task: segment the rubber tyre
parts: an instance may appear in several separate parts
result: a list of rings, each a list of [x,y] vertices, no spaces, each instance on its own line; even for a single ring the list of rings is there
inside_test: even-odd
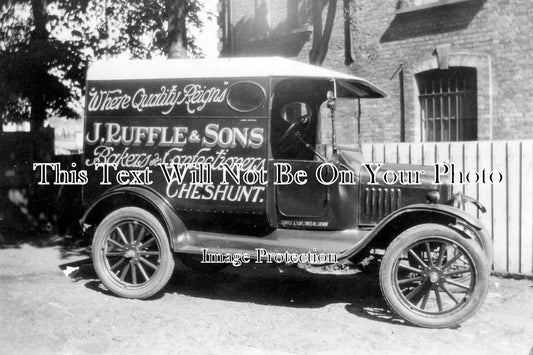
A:
[[[200,273],[216,273],[226,268],[229,264],[219,263],[202,263],[201,260],[202,257],[200,255],[184,254],[179,254],[179,258],[185,266],[187,266],[191,270]]]
[[[478,232],[465,228],[465,232],[469,237],[474,239],[480,246],[484,253],[487,259],[489,266],[492,266],[493,260],[493,243],[488,233],[485,228]]]
[[[167,234],[165,230],[157,218],[146,210],[135,207],[124,207],[114,211],[102,220],[95,232],[92,247],[92,256],[95,270],[101,281],[110,291],[119,296],[127,298],[140,299],[145,299],[154,295],[164,288],[168,282],[174,270],[174,261]],[[158,248],[159,254],[157,269],[153,273],[148,280],[139,285],[133,285],[123,281],[112,271],[108,260],[105,254],[106,245],[114,229],[124,223],[128,223],[128,221],[133,221],[138,224],[140,224],[155,237],[155,242]]]
[[[462,232],[469,238],[477,243],[480,247],[486,258],[490,269],[493,262],[493,244],[491,240],[489,235],[485,229],[478,231],[468,228],[466,226],[459,224],[458,227],[462,228]],[[469,277],[465,277],[456,279],[456,281],[464,283],[469,281]],[[460,291],[457,287],[452,287],[449,289],[453,292]]]
[[[388,247],[383,257],[380,269],[380,286],[385,299],[393,311],[408,322],[415,325],[428,328],[443,328],[456,326],[474,315],[482,305],[488,292],[489,276],[490,270],[486,256],[477,243],[462,236],[457,232],[445,226],[436,224],[424,224],[409,229],[400,234]],[[475,277],[475,282],[472,293],[462,302],[458,308],[447,313],[430,315],[416,309],[416,305],[413,307],[396,286],[395,268],[403,253],[424,240],[453,243],[460,247],[466,254],[471,262],[472,273]]]

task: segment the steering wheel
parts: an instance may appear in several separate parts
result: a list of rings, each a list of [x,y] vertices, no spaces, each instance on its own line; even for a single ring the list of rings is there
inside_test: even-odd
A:
[[[283,141],[297,132],[300,127],[308,123],[311,117],[311,115],[309,114],[305,114],[296,119],[286,130],[282,136],[280,140],[281,141]]]

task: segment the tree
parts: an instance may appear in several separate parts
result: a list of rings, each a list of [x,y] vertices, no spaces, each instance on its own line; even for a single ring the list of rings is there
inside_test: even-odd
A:
[[[195,56],[201,55],[192,38],[187,38],[186,25],[202,26],[197,12],[202,8],[198,0],[154,0],[150,1],[136,0],[127,1],[115,0],[0,0],[0,105],[1,122],[30,120],[32,130],[39,130],[47,117],[57,115],[74,119],[78,116],[74,107],[84,93],[85,73],[88,61],[125,53],[134,58],[150,58],[155,55],[186,56],[185,47]]]
[[[344,27],[344,65],[348,66],[355,62],[352,57],[352,38],[351,34],[352,28],[352,24],[351,19],[354,6],[353,0],[343,0],[343,5]]]
[[[337,0],[328,0],[327,5],[326,22],[323,28],[322,24],[324,1],[317,0],[312,2],[312,22],[313,28],[312,47],[309,53],[309,63],[320,66],[324,61],[327,54],[336,14]],[[354,62],[351,53],[351,37],[352,25],[351,21],[354,5],[353,0],[343,0],[344,39],[344,62],[347,67]]]
[[[187,35],[187,26],[193,26],[201,28],[202,24],[197,12],[204,10],[199,0],[131,0],[127,1],[113,0],[60,0],[62,8],[69,17],[63,24],[63,30],[74,31],[78,38],[83,39],[92,53],[89,57],[97,59],[108,55],[113,56],[127,52],[133,58],[150,58],[154,56],[166,56],[173,50],[185,48],[188,50],[182,52],[180,56],[185,56],[189,53],[196,57],[202,55],[193,38]],[[80,19],[80,6],[84,12],[84,17]],[[83,7],[84,1],[88,4]]]
[[[50,36],[48,25],[50,20],[46,11],[47,0],[32,0],[28,2],[3,2],[0,19],[3,25],[0,36],[1,44],[0,63],[0,111],[3,121],[13,121],[18,122],[30,119],[32,130],[36,130],[40,128],[48,113],[69,117],[75,117],[76,113],[68,103],[79,98],[79,92],[71,91],[69,85],[82,86],[83,71],[81,67],[83,59],[78,45],[73,42],[62,42]],[[19,14],[29,10],[32,14],[31,18],[25,18]]]
[[[322,18],[323,2],[319,0],[316,0],[312,2],[312,19],[313,29],[312,46],[309,55],[309,63],[320,66],[324,61],[327,53],[333,27],[336,11],[337,0],[328,0],[326,20],[324,28],[322,24]]]
[[[192,38],[187,35],[187,21],[200,28],[202,25],[197,13],[202,9],[201,4],[197,1],[185,0],[187,1],[166,0],[166,8],[168,16],[167,49],[168,58],[186,58],[188,49],[197,55],[200,53]]]

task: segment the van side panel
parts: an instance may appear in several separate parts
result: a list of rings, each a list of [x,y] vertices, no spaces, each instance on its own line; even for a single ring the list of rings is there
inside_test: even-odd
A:
[[[89,182],[84,187],[84,203],[90,204],[108,189],[118,185],[148,185],[166,198],[177,212],[209,214],[232,213],[265,215],[268,185],[262,183],[266,176],[267,144],[267,115],[266,78],[230,79],[176,79],[152,80],[88,81],[87,92],[83,162],[88,172]],[[248,169],[256,172],[244,173]]]

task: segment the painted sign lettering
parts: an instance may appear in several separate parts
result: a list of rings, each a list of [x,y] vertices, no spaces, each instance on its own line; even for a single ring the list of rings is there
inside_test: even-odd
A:
[[[224,175],[224,168],[231,169],[238,167],[243,170],[263,171],[266,167],[264,155],[264,127],[258,127],[243,123],[238,126],[225,126],[219,123],[211,123],[207,120],[201,120],[207,123],[203,126],[194,125],[162,126],[141,126],[111,122],[93,122],[92,127],[87,127],[85,138],[86,146],[91,148],[86,155],[85,166],[96,167],[100,164],[112,164],[118,169],[137,169],[152,168],[156,178],[161,175],[160,166],[184,166],[197,164],[208,164],[214,175],[213,186],[199,186],[181,178],[170,167],[165,177],[166,183],[165,193],[167,197],[180,199],[259,203],[264,201],[265,186],[231,185],[220,185]]]
[[[94,87],[89,90],[88,110],[91,112],[124,110],[132,108],[138,112],[142,112],[146,108],[156,108],[160,109],[162,115],[167,115],[172,112],[175,106],[184,105],[190,114],[202,111],[208,103],[220,103],[224,102],[227,92],[227,86],[220,88],[203,86],[199,84],[189,84],[180,89],[177,84],[170,87],[165,85],[161,86],[158,92],[152,92],[145,88],[140,88],[132,95],[125,93],[120,89],[97,90]]]
[[[199,116],[215,118],[224,117],[236,117],[235,112],[242,113],[227,103],[229,98],[233,96],[232,103],[244,102],[248,104],[258,94],[247,89],[235,93],[235,88],[243,88],[239,81],[225,80],[189,80],[185,81],[165,79],[164,80],[135,82],[125,80],[121,81],[112,81],[89,82],[87,92],[87,112],[89,117],[142,117],[149,119],[182,116]],[[252,110],[246,112],[248,117],[264,117],[266,112],[264,96]],[[252,80],[248,81],[263,97],[265,84],[264,80]],[[251,95],[248,99],[246,95]]]
[[[119,172],[150,169],[153,183],[150,187],[169,199],[172,205],[178,209],[213,210],[213,201],[217,201],[216,206],[234,211],[262,211],[266,200],[266,185],[235,181],[223,185],[224,169],[234,169],[238,166],[243,170],[265,171],[267,155],[266,139],[267,121],[267,103],[260,101],[258,107],[244,115],[228,105],[229,90],[240,80],[200,78],[183,80],[178,79],[98,81],[88,81],[87,112],[84,141],[85,150],[84,161],[85,167],[97,173],[97,166],[110,163],[109,180],[113,182]],[[212,183],[193,183],[190,173],[180,180],[172,167],[192,165],[209,164]],[[85,192],[89,199],[99,195],[110,186],[99,185],[99,179],[89,179]],[[248,78],[262,90],[269,85],[264,78]],[[168,168],[162,172],[161,166]]]

